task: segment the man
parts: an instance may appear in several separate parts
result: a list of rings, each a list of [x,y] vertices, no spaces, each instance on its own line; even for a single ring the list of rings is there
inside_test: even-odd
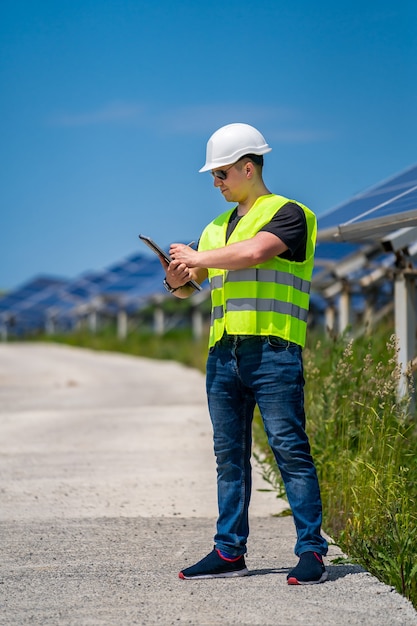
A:
[[[321,535],[322,508],[317,476],[305,430],[302,353],[305,339],[316,233],[316,217],[306,206],[269,192],[262,177],[263,157],[271,149],[259,131],[248,124],[231,124],[221,128],[212,135],[207,144],[206,163],[200,171],[211,171],[215,186],[234,207],[218,217],[203,230],[197,251],[182,244],[172,244],[170,248],[171,263],[166,266],[165,287],[179,298],[188,297],[194,290],[186,284],[191,278],[201,283],[208,277],[211,289],[212,308],[206,383],[210,415],[213,427],[217,472],[219,513],[213,551],[196,564],[181,571],[178,577],[188,579],[242,576],[248,574],[244,556],[249,532],[248,511],[251,492],[251,430],[254,408],[258,405],[269,441],[283,479],[297,532],[295,553],[299,558],[298,564],[287,576],[288,584],[311,584],[323,582],[328,576],[321,557],[327,553],[327,543]]]

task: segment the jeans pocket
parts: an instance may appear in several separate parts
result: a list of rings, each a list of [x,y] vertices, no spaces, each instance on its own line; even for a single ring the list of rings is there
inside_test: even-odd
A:
[[[291,344],[292,343],[287,340],[285,340],[277,336],[268,335],[268,344],[272,347],[276,349],[286,350]]]

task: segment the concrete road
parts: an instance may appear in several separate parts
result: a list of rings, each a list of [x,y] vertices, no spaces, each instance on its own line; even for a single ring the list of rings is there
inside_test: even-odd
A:
[[[0,624],[8,625],[167,625],[176,624],[241,626],[250,625],[275,626],[291,624],[313,625],[417,625],[417,613],[407,600],[357,566],[332,563],[342,553],[333,545],[326,560],[330,581],[310,587],[288,587],[285,575],[297,560],[293,553],[295,534],[291,517],[276,517],[288,505],[263,489],[267,487],[256,470],[247,561],[251,577],[205,581],[179,581],[178,571],[211,551],[216,517],[215,467],[212,453],[211,430],[207,412],[203,375],[178,364],[53,345],[23,344],[0,344]]]

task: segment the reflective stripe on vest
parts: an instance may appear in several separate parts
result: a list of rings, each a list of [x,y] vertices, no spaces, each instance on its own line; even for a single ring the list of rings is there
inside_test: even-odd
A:
[[[269,301],[263,303],[255,299],[253,301],[241,299],[243,300],[236,300],[228,301],[227,308],[228,311],[240,311],[244,310],[261,311],[272,311],[286,315],[290,315],[299,319],[304,322],[307,322],[308,315],[308,311],[290,303]],[[224,307],[221,305],[213,308],[211,316],[212,321],[223,318],[224,314]],[[270,307],[272,303],[273,308]]]
[[[257,299],[237,299],[231,300],[229,299],[227,303],[227,311],[251,311],[267,312],[271,311],[296,318],[304,322],[307,321],[308,312],[309,311],[291,303],[268,300],[264,301]]]
[[[229,282],[254,281],[277,283],[288,286],[292,286],[299,291],[309,294],[310,292],[311,282],[286,272],[279,271],[272,269],[250,268],[248,269],[235,271],[228,274],[226,281]],[[215,279],[220,278],[216,276]]]

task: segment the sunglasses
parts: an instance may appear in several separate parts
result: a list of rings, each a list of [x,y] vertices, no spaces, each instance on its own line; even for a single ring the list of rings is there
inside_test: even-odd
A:
[[[211,173],[213,177],[223,181],[227,179],[228,173],[228,171],[236,164],[232,164],[226,169],[224,169],[212,170]]]

